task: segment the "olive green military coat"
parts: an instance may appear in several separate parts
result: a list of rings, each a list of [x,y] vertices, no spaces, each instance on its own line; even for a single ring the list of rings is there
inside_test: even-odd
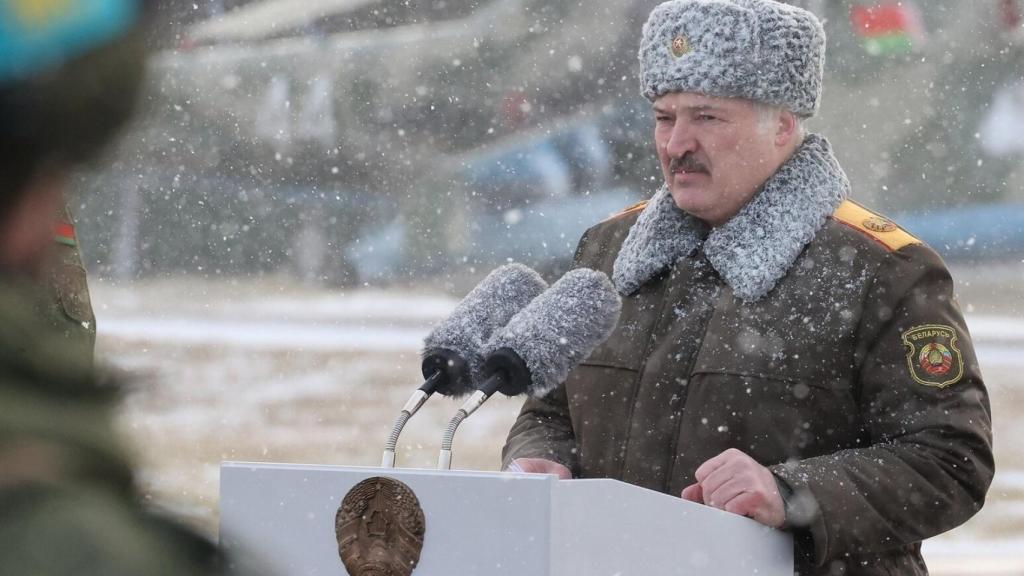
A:
[[[621,319],[612,334],[550,396],[527,400],[509,435],[503,458],[540,457],[566,464],[577,478],[608,477],[676,496],[694,481],[695,470],[705,461],[732,447],[747,453],[774,472],[786,502],[788,528],[794,531],[799,574],[926,574],[919,542],[960,524],[980,509],[993,473],[989,403],[972,344],[944,264],[932,250],[890,222],[845,199],[848,185],[825,140],[813,136],[732,221],[712,231],[677,209],[664,187],[652,200],[589,229],[581,241],[574,264],[608,272],[624,295]]]

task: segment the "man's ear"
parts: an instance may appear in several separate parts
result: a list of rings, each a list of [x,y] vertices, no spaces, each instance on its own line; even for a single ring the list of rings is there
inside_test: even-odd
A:
[[[787,110],[780,110],[776,126],[775,143],[777,147],[785,147],[792,143],[798,136],[800,124],[796,115]]]

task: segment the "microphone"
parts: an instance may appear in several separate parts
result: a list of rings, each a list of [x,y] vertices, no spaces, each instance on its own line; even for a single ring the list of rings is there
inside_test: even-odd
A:
[[[466,401],[450,421],[443,440],[438,462],[438,469],[450,469],[452,443],[458,426],[497,391],[511,397],[525,393],[538,398],[547,394],[565,381],[570,371],[608,337],[618,321],[621,309],[621,299],[608,277],[602,272],[580,267],[569,272],[512,318],[505,327],[497,331],[481,350],[485,357],[483,372],[485,379]]]
[[[412,395],[403,408],[395,423],[386,443],[381,466],[387,468],[394,468],[396,444],[404,426],[434,392],[459,397],[474,390],[473,383],[482,380],[483,358],[479,351],[496,330],[505,326],[512,317],[546,289],[548,285],[535,271],[521,264],[513,263],[497,268],[485,277],[425,339],[421,369],[425,382]]]

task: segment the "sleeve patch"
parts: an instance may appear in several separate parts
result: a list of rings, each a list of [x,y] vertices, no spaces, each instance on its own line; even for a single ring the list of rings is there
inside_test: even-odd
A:
[[[907,349],[908,368],[913,379],[920,384],[931,387],[944,388],[960,381],[963,375],[963,368],[961,352],[956,346],[958,338],[955,328],[946,325],[930,324],[913,327],[902,334],[902,341]]]

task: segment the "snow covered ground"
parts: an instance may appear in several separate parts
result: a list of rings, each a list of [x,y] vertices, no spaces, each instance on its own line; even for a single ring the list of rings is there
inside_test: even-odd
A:
[[[376,465],[393,418],[418,383],[418,346],[429,328],[449,312],[457,300],[442,294],[398,289],[367,289],[343,293],[314,289],[275,279],[205,281],[178,279],[119,286],[94,282],[93,298],[99,320],[98,354],[123,373],[130,384],[119,421],[141,465],[140,480],[149,498],[213,534],[216,530],[219,462],[230,460]],[[1015,440],[1024,436],[1024,385],[1017,376],[1024,367],[1024,315],[1013,286],[1021,286],[1016,268],[1004,282],[995,271],[984,277],[997,279],[998,290],[989,282],[961,283],[961,295],[991,393],[995,423],[997,473],[986,508],[965,526],[926,543],[925,550],[934,575],[1024,574],[1024,457]],[[456,439],[454,468],[496,470],[503,439],[522,402],[497,397],[463,424]],[[430,467],[434,465],[444,426],[457,405],[437,398],[409,423],[399,447],[399,466]]]

